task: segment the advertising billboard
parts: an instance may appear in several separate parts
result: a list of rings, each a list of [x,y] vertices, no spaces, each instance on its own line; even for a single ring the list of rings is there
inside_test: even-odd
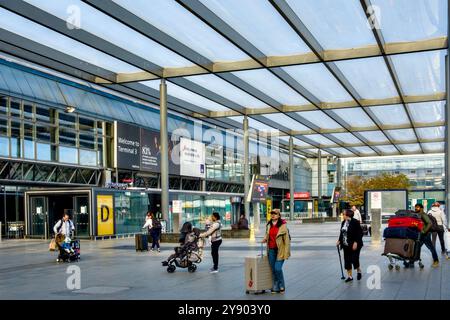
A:
[[[269,183],[269,178],[267,177],[257,175],[253,177],[252,185],[252,189],[251,196],[252,202],[259,202],[266,201],[267,193],[268,195]]]
[[[140,170],[140,160],[141,156],[140,143],[140,128],[135,126],[119,122],[115,122],[114,125],[115,137],[114,141],[115,146],[114,150],[115,152],[114,163],[116,168]]]
[[[141,128],[140,135],[141,149],[140,168],[142,171],[146,171],[158,173],[160,172],[160,136],[158,132],[154,132]]]
[[[114,214],[113,199],[113,195],[97,195],[97,235],[99,236],[114,235]]]
[[[206,178],[205,155],[205,145],[204,143],[184,138],[180,138],[180,175],[184,176],[188,176],[202,178]]]

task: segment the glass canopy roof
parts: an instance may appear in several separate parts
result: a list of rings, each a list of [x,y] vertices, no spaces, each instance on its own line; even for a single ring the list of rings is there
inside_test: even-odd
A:
[[[0,55],[18,58],[37,68],[46,68],[136,99],[151,97],[147,102],[153,104],[158,100],[160,78],[167,78],[169,107],[191,118],[198,118],[218,127],[241,129],[244,116],[248,116],[250,127],[260,131],[280,130],[286,143],[293,134],[296,151],[307,155],[316,154],[319,147],[324,149],[323,153],[347,157],[379,154],[430,153],[443,151],[445,127],[445,56],[447,52],[447,0],[314,0],[255,1],[251,0],[151,0],[114,0],[110,2],[93,0],[25,0],[21,1],[3,1],[0,10]],[[371,5],[372,17],[367,18],[365,4]],[[5,81],[7,75],[0,73],[0,80]]]

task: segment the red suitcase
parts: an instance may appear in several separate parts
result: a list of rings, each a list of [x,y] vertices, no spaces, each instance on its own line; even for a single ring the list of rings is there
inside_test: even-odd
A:
[[[423,228],[423,221],[420,219],[412,217],[408,217],[402,216],[404,217],[393,217],[389,219],[388,223],[388,227],[402,227],[417,228],[420,232]]]

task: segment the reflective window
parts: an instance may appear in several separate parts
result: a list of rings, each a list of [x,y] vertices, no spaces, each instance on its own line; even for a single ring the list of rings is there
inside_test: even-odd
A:
[[[60,146],[59,149],[59,162],[66,163],[78,164],[78,151],[76,148],[72,148]]]
[[[97,153],[95,151],[91,151],[82,149],[79,150],[80,160],[80,165],[95,166],[97,165],[97,156],[96,158]]]
[[[72,146],[76,146],[76,133],[72,131],[65,130],[60,128],[59,133],[59,143],[65,145]]]
[[[27,159],[34,159],[35,157],[35,153],[34,155],[35,149],[35,145],[33,140],[28,139],[24,139],[23,142],[24,144],[23,157]]]
[[[50,123],[54,123],[54,115],[53,117],[54,112],[51,112],[49,108],[46,107],[36,106],[36,120],[39,122]]]
[[[8,133],[8,120],[0,118],[0,135],[5,135],[5,137]]]
[[[45,161],[49,161],[54,160],[51,156],[51,146],[48,144],[36,142],[36,159],[38,160]]]
[[[59,126],[64,128],[67,129],[76,129],[76,116],[60,112],[59,115]]]
[[[90,149],[95,149],[95,136],[91,135],[83,134],[80,133],[79,137],[79,141],[80,147]]]
[[[7,108],[7,103],[8,101],[6,97],[0,97],[0,116],[6,116],[7,114],[8,109]]]
[[[93,120],[80,117],[79,118],[79,130],[81,131],[85,131],[94,133],[95,127],[95,121]]]
[[[11,136],[14,137],[20,137],[21,127],[21,123],[16,121],[11,121]]]
[[[21,156],[21,142],[20,138],[13,137],[10,139],[11,147],[11,157],[18,158],[22,157]]]
[[[14,117],[20,118],[22,114],[21,109],[21,105],[20,101],[15,100],[11,99],[10,108],[10,115]]]
[[[33,110],[33,105],[28,103],[25,103],[23,109],[24,107],[24,110],[23,115],[24,119],[29,120],[33,120],[34,115]]]
[[[9,155],[9,140],[8,138],[4,136],[0,136],[0,156],[4,156],[8,157]]]

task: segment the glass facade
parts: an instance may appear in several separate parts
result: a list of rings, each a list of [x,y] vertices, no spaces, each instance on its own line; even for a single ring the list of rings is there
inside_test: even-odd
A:
[[[44,105],[4,96],[0,100],[0,156],[4,157],[63,163],[94,167],[103,167],[109,163],[103,163],[103,153],[104,139],[110,141],[111,137],[104,134],[103,129],[104,122],[76,114],[70,114]],[[110,123],[104,124],[111,127]]]
[[[405,174],[410,180],[412,190],[429,189],[445,189],[445,168],[444,155],[427,155],[425,156],[413,156],[391,157],[385,157],[358,159],[354,158],[350,159],[343,159],[344,173],[346,177],[356,176],[367,177],[372,177],[382,173],[397,174]]]
[[[148,210],[149,200],[147,193],[133,192],[116,192],[114,195],[115,222],[116,234],[126,234],[140,232],[142,231],[142,227],[145,222],[145,217]]]

